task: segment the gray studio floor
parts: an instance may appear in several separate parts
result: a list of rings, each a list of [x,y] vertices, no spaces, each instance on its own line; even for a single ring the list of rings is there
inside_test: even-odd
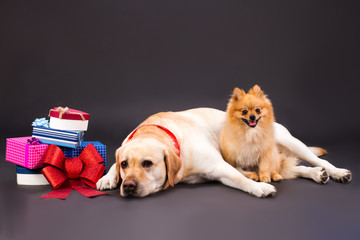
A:
[[[326,147],[330,152],[326,159],[338,166],[345,167],[352,171],[354,180],[349,184],[342,184],[331,181],[324,186],[305,179],[290,180],[274,184],[278,192],[274,198],[258,199],[238,190],[232,189],[217,183],[210,183],[198,185],[190,185],[180,184],[173,188],[143,199],[122,199],[118,193],[119,189],[108,191],[109,195],[88,199],[73,191],[66,200],[48,199],[38,199],[43,195],[50,191],[50,187],[28,187],[15,185],[15,165],[4,161],[4,155],[1,155],[0,180],[1,212],[0,239],[127,239],[282,239],[357,239],[360,235],[360,193],[359,182],[360,164],[356,161],[358,157],[358,144],[343,143],[343,144],[330,144]],[[114,161],[109,153],[109,163]],[[111,146],[109,152],[114,150],[116,146]]]

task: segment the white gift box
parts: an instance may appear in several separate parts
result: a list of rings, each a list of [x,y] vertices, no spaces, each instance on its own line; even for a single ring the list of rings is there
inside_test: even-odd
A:
[[[17,184],[20,185],[49,185],[49,183],[42,173],[41,174],[41,169],[28,169],[20,166],[16,166],[17,180]]]
[[[86,131],[88,127],[88,120],[83,121],[77,120],[72,120],[62,119],[51,117],[50,118],[50,128],[52,128],[62,130],[82,131]]]

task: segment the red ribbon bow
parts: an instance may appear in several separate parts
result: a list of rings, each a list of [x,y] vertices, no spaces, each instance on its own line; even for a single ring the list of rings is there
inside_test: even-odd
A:
[[[55,190],[40,198],[54,198],[65,199],[73,189],[87,197],[90,197],[107,194],[102,192],[92,189],[85,185],[86,184],[92,187],[96,187],[96,183],[101,177],[106,167],[100,163],[104,161],[92,143],[86,146],[78,157],[66,158],[60,147],[50,144],[44,158],[44,164],[47,166],[41,171],[51,185]]]

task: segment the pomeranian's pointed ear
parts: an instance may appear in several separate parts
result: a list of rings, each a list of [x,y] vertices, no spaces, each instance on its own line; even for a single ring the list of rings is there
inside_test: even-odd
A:
[[[249,94],[255,95],[261,97],[265,96],[264,95],[264,93],[258,85],[254,85],[253,88],[252,87],[249,91]]]
[[[245,96],[245,91],[236,87],[233,92],[232,99],[235,101],[237,101],[244,96]]]

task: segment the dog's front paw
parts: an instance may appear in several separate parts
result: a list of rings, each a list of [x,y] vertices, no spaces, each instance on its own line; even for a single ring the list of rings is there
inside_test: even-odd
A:
[[[254,186],[254,187],[249,193],[257,197],[263,197],[274,196],[276,193],[276,188],[273,186],[269,184],[261,182],[259,183],[255,182],[257,183]]]
[[[254,181],[259,181],[259,175],[255,172],[250,172],[245,175],[245,176]]]
[[[352,174],[349,170],[345,169],[336,168],[335,170],[331,171],[330,175],[332,179],[338,182],[342,183],[346,183],[350,182],[352,178]]]
[[[271,177],[272,180],[276,182],[284,180],[283,179],[282,175],[278,174],[280,173],[273,173]]]
[[[118,184],[118,180],[117,176],[109,175],[109,174],[104,176],[100,179],[98,181],[96,184],[96,188],[101,191],[101,190],[112,189],[116,188]]]
[[[261,182],[270,183],[271,182],[271,178],[270,174],[259,174],[260,180]]]
[[[321,167],[315,167],[314,170],[315,170],[314,179],[315,182],[323,184],[327,183],[329,180],[329,176],[325,169]]]

